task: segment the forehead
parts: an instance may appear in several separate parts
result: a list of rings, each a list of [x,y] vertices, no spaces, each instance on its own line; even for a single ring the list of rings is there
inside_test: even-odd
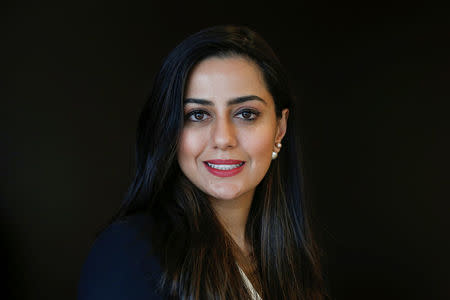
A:
[[[196,65],[191,72],[187,82],[185,98],[193,97],[214,100],[220,100],[239,97],[247,95],[256,95],[264,99],[271,98],[264,81],[262,73],[257,65],[248,59],[238,56],[224,58],[218,57],[207,58]]]

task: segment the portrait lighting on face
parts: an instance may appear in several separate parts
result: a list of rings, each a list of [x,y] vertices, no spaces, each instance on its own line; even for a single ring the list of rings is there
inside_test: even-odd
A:
[[[225,199],[252,198],[256,187],[265,175],[270,165],[272,158],[272,153],[281,150],[276,146],[282,139],[286,130],[287,108],[283,112],[282,119],[277,119],[274,101],[265,84],[261,73],[256,65],[246,58],[236,56],[224,58],[213,57],[200,62],[192,71],[188,79],[184,104],[185,116],[185,122],[178,154],[178,160],[181,169],[188,179],[213,199]]]

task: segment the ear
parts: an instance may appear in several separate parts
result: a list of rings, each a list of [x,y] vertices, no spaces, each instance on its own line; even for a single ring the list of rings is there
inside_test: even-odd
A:
[[[275,140],[276,143],[281,143],[284,136],[286,132],[287,128],[287,121],[289,113],[289,111],[287,108],[282,110],[282,114],[281,118],[277,120],[278,124],[277,125],[277,132]]]

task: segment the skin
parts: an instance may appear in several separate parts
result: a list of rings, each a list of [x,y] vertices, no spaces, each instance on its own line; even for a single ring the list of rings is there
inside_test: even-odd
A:
[[[245,254],[249,252],[248,244],[245,240],[245,226],[255,190],[265,175],[272,161],[272,151],[279,152],[280,148],[276,147],[276,143],[281,143],[286,131],[288,109],[283,109],[281,119],[276,118],[274,101],[263,80],[262,74],[256,64],[243,57],[235,56],[224,58],[213,57],[203,60],[194,67],[188,79],[185,94],[185,104],[184,108],[186,119],[177,156],[181,170],[194,185],[207,194],[220,220]],[[234,159],[246,162],[241,172],[231,177],[218,177],[212,174],[205,168],[204,161],[215,159]],[[229,100],[252,95],[259,97],[262,101],[254,99],[240,103],[229,105]],[[209,105],[196,103],[186,103],[186,99],[200,99],[210,101]],[[196,111],[195,115],[190,113]]]

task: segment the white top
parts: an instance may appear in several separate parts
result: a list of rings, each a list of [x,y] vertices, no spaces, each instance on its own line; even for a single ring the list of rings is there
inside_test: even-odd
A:
[[[256,300],[262,300],[262,299],[254,288],[250,281],[246,275],[240,267],[238,264],[238,267],[240,271],[244,281],[247,286],[251,292],[252,296],[253,299]]]

